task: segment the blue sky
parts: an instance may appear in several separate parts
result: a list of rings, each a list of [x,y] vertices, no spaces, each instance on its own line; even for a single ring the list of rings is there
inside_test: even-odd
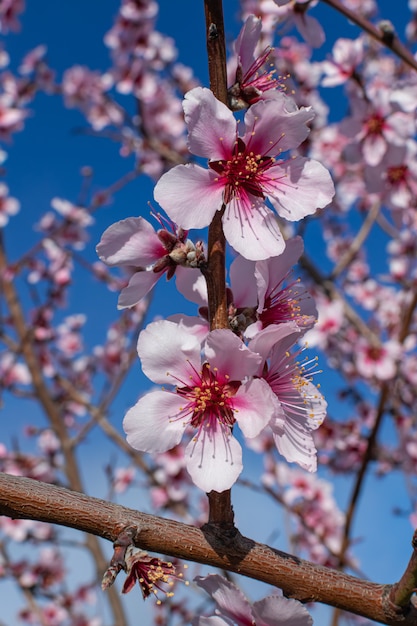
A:
[[[12,144],[4,146],[9,155],[5,165],[7,174],[5,179],[13,196],[19,197],[22,209],[6,230],[6,242],[12,258],[16,258],[37,239],[31,226],[50,206],[51,199],[56,196],[76,202],[81,183],[80,168],[88,164],[94,171],[94,185],[97,190],[114,182],[131,168],[133,161],[119,157],[117,144],[77,131],[87,127],[79,111],[65,109],[60,98],[40,94],[30,108],[33,112],[25,125],[25,131],[14,135]],[[65,69],[76,64],[86,65],[92,69],[106,70],[110,63],[109,53],[103,42],[103,36],[110,28],[118,7],[116,0],[60,0],[27,0],[27,10],[22,19],[22,32],[4,37],[5,46],[11,57],[11,68],[17,67],[26,52],[40,44],[48,45],[48,61],[60,77]],[[363,568],[370,577],[381,582],[392,582],[401,574],[409,556],[411,528],[406,518],[390,518],[388,510],[392,502],[407,503],[404,485],[400,478],[394,475],[381,481],[368,479],[368,491],[359,511],[354,534],[367,540],[356,550],[362,561]],[[203,0],[160,1],[159,31],[176,38],[180,61],[193,67],[202,84],[207,84]],[[152,182],[142,177],[122,190],[111,205],[99,211],[85,255],[91,260],[95,259],[94,248],[105,228],[112,223],[129,216],[149,213],[147,202],[152,199]],[[114,317],[117,295],[97,289],[91,299],[92,279],[77,271],[75,288],[69,302],[71,312],[87,311],[89,315],[89,340],[93,346],[102,340],[107,323]],[[266,541],[281,523],[264,497],[255,506],[253,499],[247,500],[238,487],[235,498],[236,515],[240,531],[260,541]],[[79,455],[96,468],[87,478],[89,493],[100,496],[104,495],[104,485],[98,473],[113,450],[95,430]],[[322,59],[338,36],[355,37],[357,30],[326,5],[319,5],[313,14],[324,18],[322,22],[329,35],[328,43],[316,54]],[[134,403],[144,384],[138,362],[113,409],[114,423],[120,423],[125,410]],[[162,280],[155,293],[151,314],[169,314],[181,311],[185,302],[176,295],[174,283],[167,285]],[[31,421],[25,409],[13,402],[8,402],[3,410],[2,435],[10,442],[12,434]],[[405,0],[400,4],[385,0],[379,3],[382,17],[391,19],[402,36],[407,12]],[[238,2],[225,0],[226,33],[231,40],[241,27],[235,18],[238,12]],[[262,472],[261,458],[245,450],[248,470],[256,476]],[[338,502],[343,504],[349,491],[346,478],[336,480]],[[337,399],[328,379],[320,382],[330,404]],[[263,588],[250,584],[255,599],[264,593]],[[341,103],[336,91],[333,98],[336,113]],[[274,544],[285,549],[282,532]],[[389,525],[376,523],[377,518],[389,520]],[[134,493],[127,504],[135,507]],[[396,497],[386,499],[387,492]]]

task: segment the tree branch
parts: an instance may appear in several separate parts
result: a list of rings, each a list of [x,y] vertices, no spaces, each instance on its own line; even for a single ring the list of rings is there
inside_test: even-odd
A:
[[[222,225],[222,219],[225,206],[217,211],[209,228],[208,243],[208,259],[207,266],[203,271],[207,284],[210,330],[229,328],[227,311],[225,259],[226,255],[226,243]],[[215,97],[227,105],[227,87],[226,54],[222,0],[204,0],[206,27],[206,38],[210,83],[210,87]],[[233,509],[231,503],[231,490],[220,493],[212,491],[208,494],[209,504],[209,523],[218,524],[225,530],[233,528],[234,518]]]
[[[210,565],[247,576],[281,588],[286,596],[298,599],[304,602],[313,601],[325,603],[384,624],[410,626],[417,624],[417,610],[411,605],[403,609],[394,606],[389,599],[389,595],[394,586],[373,583],[350,576],[342,572],[314,564],[243,537],[237,530],[226,538],[212,526],[207,525],[200,529],[178,522],[143,513],[60,487],[39,482],[31,479],[4,474],[0,474],[0,513],[13,518],[30,519],[58,524],[96,535],[114,542],[123,530],[134,527],[137,531],[134,540],[137,547],[178,558]]]

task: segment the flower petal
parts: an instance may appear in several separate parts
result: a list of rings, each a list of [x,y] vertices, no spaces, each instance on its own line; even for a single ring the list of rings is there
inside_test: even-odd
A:
[[[162,256],[167,254],[154,229],[151,224],[141,217],[131,217],[113,224],[104,232],[99,243],[96,248],[97,253],[100,259],[109,266],[120,265],[128,265],[138,267],[146,267],[152,264]]]
[[[317,471],[317,451],[314,444],[312,433],[306,426],[306,423],[302,423],[287,415],[282,428],[276,428],[272,420],[271,427],[273,431],[273,437],[277,448],[279,452],[289,463],[294,462],[308,471],[313,472]]]
[[[222,426],[216,420],[207,428],[202,428],[197,437],[190,441],[185,450],[186,467],[195,485],[206,492],[215,491],[220,493],[232,487],[243,469],[242,460],[242,450],[240,445],[232,435],[230,429]]]
[[[243,77],[254,62],[254,53],[260,37],[262,28],[262,20],[254,15],[249,15],[244,24],[234,45],[235,51],[242,68]]]
[[[274,595],[262,599],[253,603],[253,609],[254,616],[257,626],[312,626],[313,620],[305,607],[298,600],[284,598],[283,596]]]
[[[189,383],[190,365],[199,371],[201,365],[200,344],[197,338],[191,334],[184,328],[173,322],[165,320],[160,320],[150,324],[140,333],[137,347],[143,371],[147,377],[155,383],[176,385],[179,381],[183,380]]]
[[[246,150],[258,155],[274,157],[281,153],[299,146],[306,138],[310,131],[307,122],[311,121],[315,115],[311,107],[303,107],[299,109],[294,105],[294,101],[283,93],[277,92],[273,100],[261,100],[250,107],[245,116],[245,124],[246,130],[243,140],[246,145]]]
[[[266,381],[260,379],[256,379],[248,382],[241,386],[233,398],[233,407],[235,411],[235,416],[245,437],[252,438],[256,437],[268,424],[276,411],[278,404],[277,398]]]
[[[193,269],[177,266],[175,274],[177,289],[184,297],[200,306],[207,306],[208,299],[207,290],[207,282],[199,269]]]
[[[252,206],[248,209],[236,198],[227,205],[223,219],[223,226],[226,239],[233,248],[245,258],[251,260],[261,260],[278,255],[285,249],[285,243],[275,217],[271,210],[258,200],[253,198]]]
[[[187,331],[187,333],[194,335],[201,345],[205,341],[209,332],[209,323],[205,319],[195,316],[188,316],[181,314],[175,314],[166,319],[179,325],[179,326]]]
[[[230,158],[237,134],[236,121],[230,109],[220,101],[216,99],[212,91],[206,88],[198,87],[186,93],[183,103],[185,118],[189,133],[188,144],[190,152],[196,155],[212,160],[221,160]]]
[[[129,281],[128,285],[122,289],[118,301],[118,309],[122,309],[134,306],[143,298],[147,295],[162,275],[161,273],[158,273],[151,271],[139,271],[133,274]]]
[[[267,173],[271,187],[265,184],[265,191],[280,216],[290,221],[297,221],[315,212],[318,208],[322,208],[331,202],[334,195],[334,185],[328,170],[317,161],[300,157],[296,157],[269,169]]]
[[[209,332],[204,350],[205,355],[211,366],[216,367],[221,375],[227,375],[230,381],[239,381],[248,376],[255,374],[258,370],[262,359],[259,355],[249,350],[239,337],[234,334],[231,330],[225,329],[220,329]]]
[[[270,352],[274,345],[283,340],[286,339],[286,346],[292,346],[298,339],[301,331],[296,322],[291,321],[276,325],[271,325],[259,332],[249,343],[249,349],[260,354],[265,359],[267,359]]]
[[[243,621],[246,623],[252,620],[252,609],[250,604],[240,589],[232,583],[221,576],[217,574],[212,574],[205,577],[198,576],[193,580],[210,595],[216,602],[219,608],[224,615],[230,618],[235,622]]]
[[[257,287],[254,274],[255,270],[255,263],[244,258],[243,256],[239,255],[232,263],[230,267],[229,273],[233,296],[233,302],[235,306],[239,308],[250,307],[255,307],[257,302]]]
[[[127,412],[123,421],[123,427],[126,433],[128,443],[137,450],[148,452],[164,452],[178,445],[183,435],[186,425],[185,420],[180,418],[183,399],[173,393],[162,391],[155,391],[145,395]]]
[[[256,262],[255,273],[256,280],[258,287],[258,313],[262,312],[264,308],[265,298],[273,289],[277,287],[286,276],[294,265],[296,264],[302,253],[304,248],[302,238],[298,236],[291,239],[287,240],[285,248],[281,255],[265,260]]]
[[[216,181],[218,176],[213,170],[206,170],[199,166],[192,164],[179,165],[171,169],[160,178],[154,189],[154,197],[174,222],[186,229],[197,228],[203,228],[209,225],[216,211],[222,209],[224,186]]]

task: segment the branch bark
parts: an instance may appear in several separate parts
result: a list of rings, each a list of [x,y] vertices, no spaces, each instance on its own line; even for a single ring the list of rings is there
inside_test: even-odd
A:
[[[182,559],[203,563],[241,574],[281,588],[286,596],[306,602],[314,601],[324,603],[354,613],[383,624],[410,626],[417,624],[417,610],[412,604],[401,610],[390,601],[390,592],[399,586],[378,584],[356,578],[339,571],[314,564],[243,537],[237,530],[226,535],[210,524],[200,529],[178,522],[143,513],[73,491],[25,478],[0,473],[0,513],[13,518],[32,519],[66,526],[113,541],[127,528],[136,528],[135,545],[140,548]]]
[[[229,328],[227,310],[225,257],[226,259],[226,243],[222,225],[222,219],[225,206],[217,211],[209,228],[208,243],[208,258],[207,267],[202,271],[207,283],[210,330]],[[210,83],[210,87],[215,97],[227,105],[227,85],[226,54],[222,0],[204,0],[206,27],[206,38]],[[233,509],[231,503],[231,490],[220,493],[213,491],[208,494],[209,504],[209,523],[216,524],[226,530],[233,528],[234,520]]]

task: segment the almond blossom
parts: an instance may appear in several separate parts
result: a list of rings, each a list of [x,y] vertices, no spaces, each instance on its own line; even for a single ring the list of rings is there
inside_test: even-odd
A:
[[[262,32],[262,20],[254,15],[249,15],[242,28],[234,47],[237,59],[235,75],[230,78],[234,81],[228,92],[230,108],[235,111],[246,108],[264,97],[273,97],[272,91],[282,86],[278,79],[274,77],[275,70],[264,71],[263,67],[268,60],[273,49],[268,45],[259,56],[255,58],[255,52]]]
[[[307,330],[315,324],[317,313],[314,300],[298,280],[294,280],[285,285],[290,276],[292,266],[296,264],[303,251],[303,243],[301,237],[295,237],[286,241],[286,248],[281,255],[257,262],[250,261],[239,255],[231,264],[229,274],[230,286],[227,290],[227,300],[229,323],[234,332],[239,332],[247,339],[253,337],[258,332],[272,324],[280,324],[294,320],[302,330]],[[188,299],[200,305],[199,313],[206,319],[208,311],[206,282],[201,274],[180,269],[176,275],[176,284],[178,291]],[[197,331],[197,318],[182,317],[182,322],[187,324],[191,332]]]
[[[273,419],[269,423],[277,449],[288,462],[294,462],[310,472],[315,472],[317,467],[316,450],[311,432],[318,428],[325,419],[327,404],[322,395],[311,381],[314,370],[315,360],[301,364],[295,360],[302,350],[292,354],[288,351],[298,341],[301,330],[293,321],[277,326],[270,326],[256,335],[249,343],[249,348],[263,356],[264,360],[260,372],[263,379],[267,382],[275,396]]]
[[[195,246],[187,237],[187,232],[173,224],[171,233],[165,227],[156,232],[150,223],[141,217],[132,217],[113,224],[104,233],[96,249],[99,257],[106,264],[112,266],[124,266],[132,269],[133,273],[127,285],[121,292],[118,303],[118,309],[135,306],[150,291],[165,271],[169,280],[173,276],[178,265],[197,267],[204,259],[202,243],[198,242]]]
[[[239,626],[311,626],[313,622],[312,618],[304,606],[297,600],[285,598],[281,595],[276,594],[255,602],[251,605],[242,592],[231,582],[217,574],[212,574],[205,577],[197,576],[194,580],[198,585],[210,594],[217,604],[216,615],[209,617],[199,616],[193,620],[193,626],[228,626],[232,624]]]
[[[265,202],[267,198],[281,217],[291,221],[297,221],[330,203],[334,193],[334,187],[329,173],[319,162],[299,156],[280,161],[275,160],[277,156],[300,145],[310,133],[307,124],[314,116],[309,107],[298,108],[292,99],[276,91],[274,100],[261,100],[249,108],[244,119],[244,133],[239,137],[238,124],[231,111],[207,89],[198,87],[186,94],[183,105],[189,133],[189,149],[195,155],[209,159],[208,170],[196,164],[178,165],[162,176],[155,187],[154,195],[171,219],[187,228],[202,228],[209,225],[216,212],[224,208],[223,227],[226,238],[234,249],[247,259],[259,260],[278,255],[285,249],[285,243],[273,213]]]
[[[293,22],[298,31],[308,44],[313,47],[319,47],[325,42],[325,34],[321,24],[307,13],[308,9],[316,5],[319,0],[274,0],[279,8],[277,13],[281,21],[286,20],[287,27]]]
[[[137,450],[148,452],[164,452],[176,446],[187,431],[191,431],[192,437],[185,450],[186,467],[194,483],[204,491],[224,491],[232,486],[242,471],[242,448],[232,434],[232,428],[237,422],[245,437],[256,437],[273,416],[275,399],[271,390],[264,380],[250,378],[260,367],[262,357],[250,351],[232,331],[225,329],[210,331],[204,346],[204,357],[202,361],[200,342],[184,328],[170,321],[164,320],[149,324],[139,337],[138,352],[144,373],[155,383],[174,386],[173,390],[154,391],[145,395],[126,414],[123,424],[128,443]]]

